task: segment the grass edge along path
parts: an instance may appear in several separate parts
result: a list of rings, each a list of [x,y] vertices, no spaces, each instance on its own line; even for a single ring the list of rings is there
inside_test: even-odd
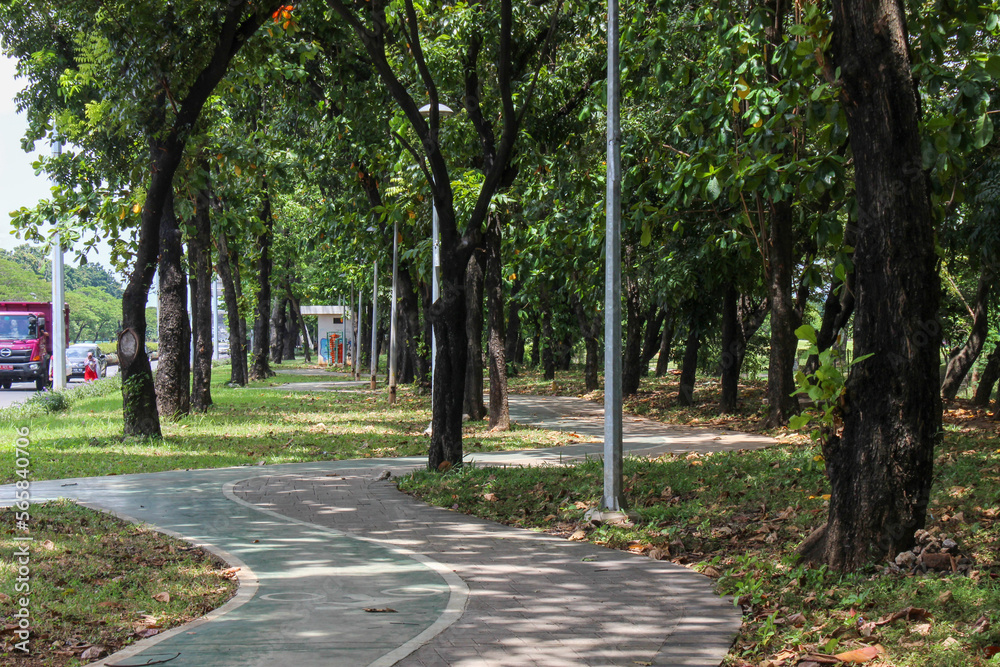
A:
[[[657,459],[627,459],[625,491],[636,518],[623,525],[593,525],[584,520],[584,512],[600,503],[602,464],[596,459],[563,468],[466,468],[443,475],[419,472],[402,479],[399,488],[428,502],[495,521],[685,564],[717,580],[718,592],[732,595],[745,611],[742,632],[725,664],[731,667],[791,667],[814,657],[865,649],[878,656],[863,656],[868,665],[904,667],[987,667],[1000,662],[1000,456],[997,444],[952,431],[938,452],[930,529],[938,538],[951,537],[977,562],[967,574],[893,572],[883,564],[849,576],[795,562],[794,549],[825,518],[827,486],[821,456],[812,444],[782,444],[764,450],[663,456]]]
[[[23,543],[16,538],[30,536],[29,576],[23,578],[30,588],[18,591],[19,567],[14,559],[0,561],[0,664],[22,667],[72,667],[99,659],[132,643],[196,619],[225,604],[236,593],[235,571],[210,552],[136,523],[64,500],[31,505],[28,533],[16,529],[15,508],[0,508],[0,550],[13,555]],[[23,639],[17,635],[21,598],[28,601],[30,628],[26,654],[16,647]]]

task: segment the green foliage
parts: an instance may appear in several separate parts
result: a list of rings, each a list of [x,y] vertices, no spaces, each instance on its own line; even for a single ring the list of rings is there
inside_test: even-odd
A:
[[[798,339],[809,343],[808,356],[817,356],[819,361],[816,370],[808,375],[802,369],[795,374],[797,388],[793,395],[806,394],[811,402],[811,407],[805,410],[802,414],[793,416],[789,422],[789,427],[796,430],[805,430],[811,423],[814,427],[810,432],[810,437],[814,440],[821,441],[829,437],[840,423],[841,402],[845,389],[846,378],[837,365],[841,357],[840,350],[834,346],[822,351],[818,350],[816,332],[812,325],[804,325],[795,330]],[[873,355],[869,354],[853,359],[846,367],[859,363]]]

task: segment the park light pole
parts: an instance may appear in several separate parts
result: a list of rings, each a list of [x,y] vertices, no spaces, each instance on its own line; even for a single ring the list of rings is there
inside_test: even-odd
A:
[[[397,291],[398,269],[398,243],[399,239],[398,228],[398,221],[394,219],[393,228],[392,275],[390,310],[389,374],[389,404],[394,405],[396,401],[397,387],[397,309],[396,304],[398,296]]]
[[[50,362],[54,364],[52,369],[53,389],[57,391],[66,390],[66,343],[67,337],[65,317],[64,264],[64,256],[60,233],[57,226],[53,236],[52,259],[52,294],[51,355]],[[62,149],[61,140],[53,139],[51,149],[53,158],[57,158],[61,155]]]
[[[378,315],[377,302],[378,280],[378,260],[373,260],[373,281],[372,304],[371,342],[370,377],[370,389],[375,390],[377,386],[377,370],[378,366],[377,345],[377,329]]]
[[[618,0],[608,0],[607,42],[608,46],[607,81],[607,169],[605,315],[605,400],[604,423],[604,482],[603,509],[614,512],[622,511],[624,502],[622,487],[623,460],[622,449],[622,374],[621,279],[621,149],[619,51],[619,11]]]
[[[432,194],[432,304],[438,300],[440,293],[440,248],[438,212],[433,194],[433,176],[431,176]],[[433,409],[433,390],[436,367],[436,334],[432,325],[432,345],[431,349],[432,357],[432,411]],[[437,103],[437,112],[440,117],[446,117],[453,114],[453,110],[446,105]],[[420,108],[419,112],[426,117],[430,116],[432,108],[429,103]]]

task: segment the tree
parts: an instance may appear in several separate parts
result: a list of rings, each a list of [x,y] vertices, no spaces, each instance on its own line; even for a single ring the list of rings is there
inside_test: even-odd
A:
[[[838,568],[855,569],[875,557],[911,548],[915,529],[923,527],[930,489],[934,447],[941,433],[941,403],[937,388],[940,329],[937,323],[939,289],[928,183],[921,169],[920,102],[913,78],[905,9],[901,0],[835,0],[833,4],[833,53],[840,69],[855,167],[858,206],[857,239],[854,262],[857,297],[854,324],[855,355],[871,355],[853,367],[846,385],[843,434],[829,438],[823,446],[831,488],[828,523],[803,544],[803,553]]]

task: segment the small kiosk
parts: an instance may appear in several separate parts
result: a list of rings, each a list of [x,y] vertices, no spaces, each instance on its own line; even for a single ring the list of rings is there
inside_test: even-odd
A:
[[[353,323],[345,322],[345,317],[348,321],[353,318],[351,308],[344,306],[320,305],[301,306],[301,315],[314,315],[318,317],[318,353],[320,365],[330,365],[345,364],[347,359],[352,353],[354,341]]]

